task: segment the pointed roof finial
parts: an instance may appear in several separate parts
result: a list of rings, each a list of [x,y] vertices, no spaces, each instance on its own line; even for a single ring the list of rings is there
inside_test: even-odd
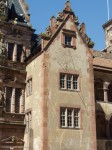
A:
[[[67,1],[65,4],[65,10],[69,11],[73,11],[72,10],[70,6],[70,1]]]

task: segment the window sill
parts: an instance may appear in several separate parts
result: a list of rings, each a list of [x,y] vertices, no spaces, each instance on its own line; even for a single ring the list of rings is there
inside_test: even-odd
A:
[[[66,129],[77,130],[81,130],[83,129],[79,127],[79,128],[67,127],[60,127],[60,129]]]
[[[80,92],[80,90],[78,89],[64,89],[60,88],[61,91],[65,91],[72,92]]]
[[[76,46],[71,45],[63,44],[63,47],[66,48],[66,47],[76,49]]]

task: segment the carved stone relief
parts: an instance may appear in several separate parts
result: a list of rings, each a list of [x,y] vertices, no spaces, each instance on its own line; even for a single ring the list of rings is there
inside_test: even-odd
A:
[[[1,32],[0,33],[0,55],[6,56],[6,52],[7,52],[6,48],[6,44],[4,39],[5,35]]]
[[[6,12],[7,5],[7,1],[5,0],[1,0],[0,3],[0,14],[5,14]]]

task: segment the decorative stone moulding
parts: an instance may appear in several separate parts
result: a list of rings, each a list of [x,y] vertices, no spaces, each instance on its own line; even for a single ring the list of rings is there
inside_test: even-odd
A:
[[[52,35],[52,31],[49,25],[48,29],[47,27],[45,33],[42,33],[40,34],[41,38],[48,40],[51,39]]]
[[[78,17],[75,17],[74,22],[77,26],[78,24],[79,26]]]
[[[63,12],[59,12],[57,17],[56,20],[60,22],[61,22],[65,19],[64,18]]]
[[[5,37],[5,34],[3,34],[0,30],[0,63],[3,63],[6,57],[7,49],[6,51],[7,47],[6,49]]]
[[[50,36],[45,33],[41,33],[40,35],[42,39],[50,40],[52,38]]]

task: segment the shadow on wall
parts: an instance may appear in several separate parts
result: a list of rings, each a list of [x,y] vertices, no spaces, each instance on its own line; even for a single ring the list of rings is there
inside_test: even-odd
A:
[[[105,139],[107,137],[106,130],[106,117],[104,112],[100,104],[96,104],[96,111],[97,109],[96,114],[96,125],[97,139]]]
[[[31,127],[29,135],[29,150],[33,150],[33,129]]]

